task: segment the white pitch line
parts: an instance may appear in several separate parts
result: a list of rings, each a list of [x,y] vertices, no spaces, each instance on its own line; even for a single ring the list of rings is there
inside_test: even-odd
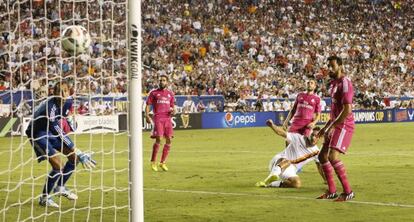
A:
[[[181,193],[200,194],[213,195],[234,196],[246,196],[257,197],[276,198],[274,197],[285,199],[307,200],[318,201],[330,201],[328,200],[317,200],[314,198],[305,197],[297,196],[272,195],[263,194],[243,193],[218,192],[208,191],[202,191],[180,190],[165,189],[149,188],[144,188],[144,191],[157,191],[157,192],[161,191],[166,192]],[[406,204],[392,203],[374,202],[362,201],[350,200],[352,201],[347,201],[347,203],[358,204],[368,205],[381,206],[391,207],[410,208],[414,208],[414,205]]]
[[[215,150],[217,151],[211,150],[197,150],[191,151],[193,150],[175,150],[170,152],[183,153],[240,153],[261,154],[269,154],[273,155],[277,153],[282,151],[283,150],[273,151],[275,152],[270,151],[260,152],[256,151],[240,150],[235,151],[229,150],[224,150],[226,151],[220,150]],[[355,156],[364,156],[368,157],[373,156],[406,156],[404,157],[410,156],[414,156],[414,152],[404,152],[396,153],[398,152],[382,153],[378,153],[358,152],[351,152],[346,154],[346,156],[350,155]],[[142,150],[145,152],[152,152],[152,150]]]
[[[238,153],[259,154],[267,154],[274,155],[274,154],[282,151],[283,150],[267,151],[259,152],[261,151],[239,150],[174,150],[171,152],[180,153]],[[383,153],[361,152],[352,152],[347,153],[346,156],[362,156],[366,157],[377,156],[402,156],[406,157],[410,156],[414,156],[414,152],[406,151],[402,151]],[[0,156],[5,154],[9,155],[11,151],[2,151],[1,153],[0,151]],[[127,150],[123,150],[121,151],[115,153],[117,154],[127,152],[129,151]],[[152,150],[146,149],[145,148],[144,152],[152,152]],[[106,155],[110,155],[114,152],[110,152],[108,153],[103,153]],[[102,151],[99,151],[95,153],[102,153]]]
[[[163,189],[152,188],[144,188],[144,191],[155,191],[160,192],[158,191],[177,193],[186,193],[199,194],[212,195],[235,196],[244,196],[257,197],[276,198],[274,197],[285,199],[305,200],[320,201],[313,198],[297,196],[275,195],[262,194],[244,193],[219,192],[208,191],[184,190]],[[375,202],[362,201],[350,200],[352,201],[347,201],[347,203],[367,205],[380,206],[392,207],[409,208],[414,208],[414,205],[406,204],[393,203]],[[104,186],[100,187],[96,187],[92,186],[92,187],[86,185],[82,185],[70,186],[67,187],[80,188],[89,188],[93,189],[100,188],[104,189],[113,188],[113,187]],[[0,181],[1,184],[19,184],[19,182],[10,181]],[[35,183],[30,183],[25,182],[24,185],[31,185],[33,184],[37,186],[42,186],[45,184]],[[117,189],[123,189],[128,190],[128,188],[121,187]]]

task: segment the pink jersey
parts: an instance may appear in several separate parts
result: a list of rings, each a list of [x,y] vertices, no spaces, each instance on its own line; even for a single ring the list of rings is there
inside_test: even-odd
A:
[[[313,121],[314,115],[316,113],[321,113],[320,99],[317,95],[305,93],[299,93],[296,99],[294,106],[296,109],[292,121],[291,125],[288,130],[289,132],[298,133],[307,136],[311,133],[311,129],[306,126]]]
[[[170,108],[173,108],[175,99],[174,98],[174,94],[172,91],[165,89],[156,89],[152,91],[151,91],[147,99],[146,104],[149,105],[153,105],[154,120],[157,119],[163,118],[170,117],[171,112]]]
[[[293,123],[294,125],[295,121],[307,120],[313,120],[315,112],[316,113],[320,113],[321,111],[320,101],[320,97],[314,94],[300,93],[299,93],[296,99],[294,106],[296,106],[296,111],[293,117],[292,125]]]
[[[343,108],[344,104],[351,104],[352,106],[353,98],[353,93],[354,95],[352,83],[350,79],[346,77],[341,77],[340,79],[336,79],[331,82],[329,92],[331,96],[332,101],[331,105],[330,120],[334,120],[338,117],[341,112]],[[346,118],[343,124],[340,125],[342,125],[353,129],[354,127],[354,120],[353,115],[351,112]]]

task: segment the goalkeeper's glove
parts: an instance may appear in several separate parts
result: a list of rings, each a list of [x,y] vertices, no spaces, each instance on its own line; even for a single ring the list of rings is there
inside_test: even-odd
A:
[[[92,159],[92,154],[94,153],[83,152],[77,149],[76,152],[77,157],[78,155],[79,160],[82,164],[84,168],[90,170],[96,167],[96,161]]]

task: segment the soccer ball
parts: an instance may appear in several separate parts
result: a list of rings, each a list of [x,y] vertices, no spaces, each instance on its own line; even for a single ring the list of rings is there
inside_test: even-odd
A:
[[[74,26],[69,26],[65,28],[62,34],[62,41],[61,43],[64,50],[72,55],[81,54],[87,51],[91,43],[91,39],[89,34],[85,28],[81,26],[73,25]]]

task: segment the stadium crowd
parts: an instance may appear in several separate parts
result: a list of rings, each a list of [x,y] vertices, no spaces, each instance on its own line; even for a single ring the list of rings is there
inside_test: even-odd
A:
[[[414,97],[414,13],[411,0],[403,1],[368,0],[364,1],[342,0],[289,0],[156,0],[142,2],[143,34],[143,94],[145,95],[157,85],[157,77],[166,72],[172,80],[171,88],[178,95],[223,95],[226,100],[225,104],[214,104],[215,110],[221,107],[225,110],[288,110],[292,104],[287,100],[295,98],[296,94],[304,89],[306,79],[317,78],[319,85],[319,96],[327,96],[326,81],[323,77],[327,75],[326,58],[333,53],[344,58],[346,74],[353,79],[356,99],[355,108],[375,109],[400,107],[407,108],[414,106],[414,100],[399,101],[391,98]],[[0,1],[0,90],[33,89],[36,93],[36,98],[43,99],[50,93],[50,87],[56,79],[63,77],[70,81],[78,96],[102,95],[113,96],[126,95],[127,86],[126,65],[126,0],[100,1],[38,1]],[[73,58],[60,49],[60,31],[72,24],[82,25],[88,29],[93,41],[88,54]],[[211,104],[203,104],[206,108]]]
[[[0,1],[0,77],[0,90],[15,89],[32,89],[38,94],[36,98],[43,99],[49,94],[49,87],[59,78],[64,78],[69,81],[78,95],[123,95],[126,91],[126,42],[126,1],[115,0],[111,1],[73,1],[49,1],[39,0],[37,1],[17,1]],[[61,49],[60,43],[61,31],[70,25],[82,25],[88,29],[93,42],[89,49],[89,53],[81,55],[76,58],[70,56]]]
[[[127,47],[126,4],[126,0],[102,1],[55,1],[45,0],[29,1],[17,1],[0,1],[0,90],[34,90],[36,101],[42,101],[50,94],[55,82],[61,78],[67,79],[78,96],[125,96],[127,89],[126,61]],[[88,54],[79,55],[75,59],[61,49],[60,41],[61,31],[70,25],[81,25],[88,28],[92,41]],[[91,113],[109,113],[109,109],[94,108],[92,102],[90,107]],[[125,104],[117,104],[109,107],[113,111],[119,108],[126,108]],[[83,107],[83,102],[78,104]]]
[[[228,103],[236,103],[238,98],[254,99],[261,98],[265,101],[269,98],[295,98],[296,94],[304,89],[304,80],[313,77],[319,80],[319,92],[322,97],[327,95],[326,82],[322,77],[327,75],[326,58],[333,54],[341,56],[345,61],[345,70],[348,76],[353,79],[357,104],[355,108],[367,108],[392,107],[387,97],[414,97],[414,61],[413,57],[414,43],[413,1],[383,1],[379,0],[355,1],[318,1],[314,0],[296,1],[270,1],[248,0],[244,1],[226,0],[207,1],[201,0],[177,1],[159,0],[144,2],[143,7],[143,61],[147,68],[144,73],[144,89],[146,94],[155,87],[157,76],[161,73],[168,73],[173,81],[173,90],[180,95],[206,95],[221,94],[225,96]],[[413,106],[413,102],[408,101],[400,104],[402,106]]]

